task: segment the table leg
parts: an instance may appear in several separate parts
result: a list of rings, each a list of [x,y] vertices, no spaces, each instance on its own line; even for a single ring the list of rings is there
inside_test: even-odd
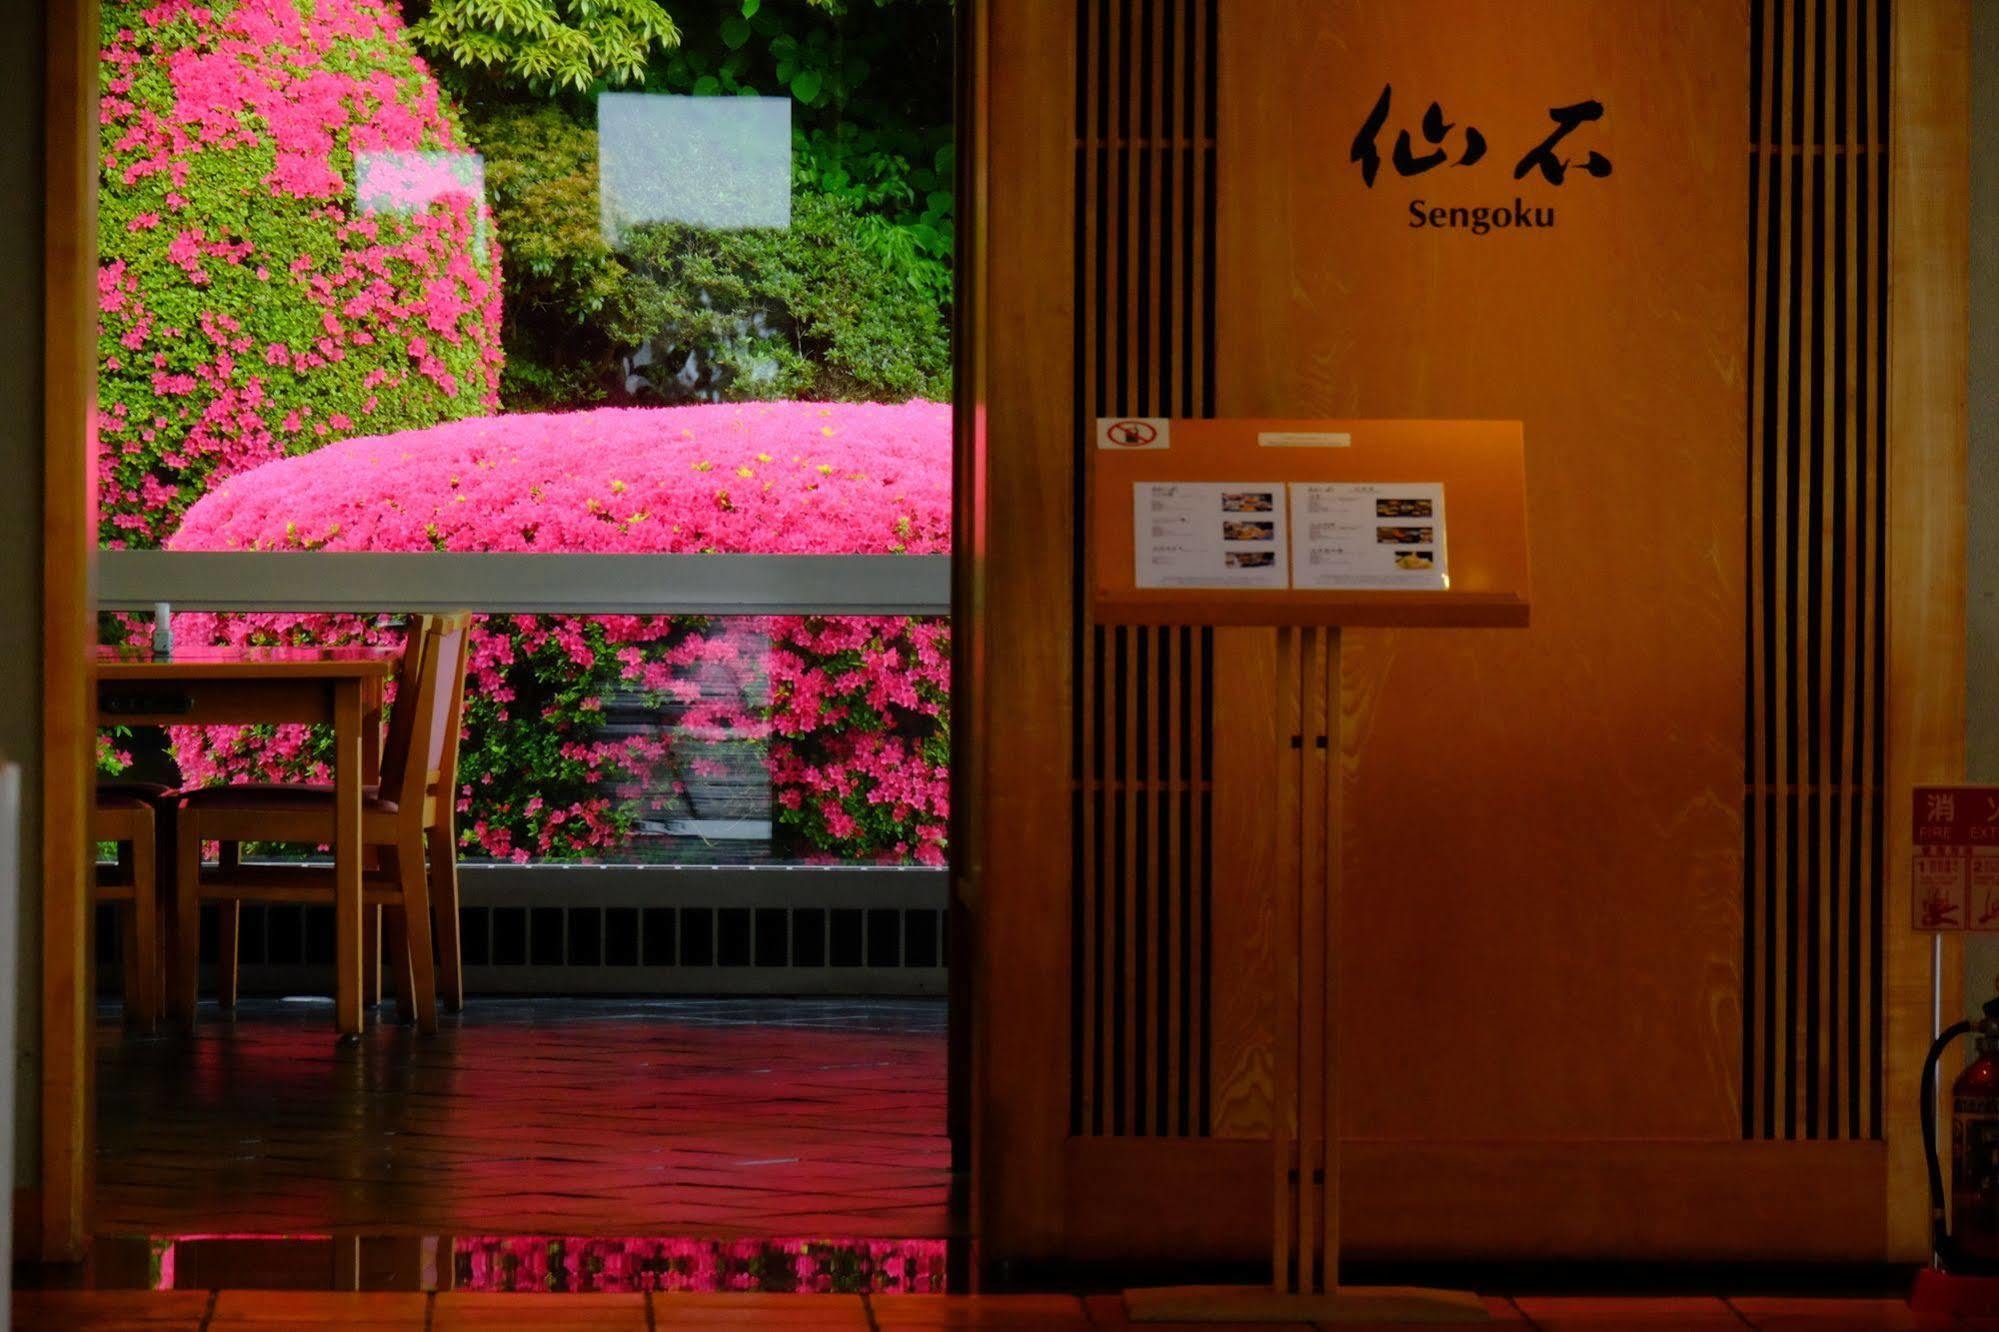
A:
[[[363,1027],[362,990],[362,837],[363,690],[359,681],[341,681],[333,685],[335,822],[334,846],[336,962],[336,1026],[343,1036],[359,1035]]]

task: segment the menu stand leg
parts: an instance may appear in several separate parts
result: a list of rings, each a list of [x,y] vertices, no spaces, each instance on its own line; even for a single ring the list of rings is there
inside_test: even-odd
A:
[[[358,681],[342,681],[333,685],[335,843],[334,847],[336,967],[336,1026],[342,1037],[358,1037],[363,1028],[362,989],[362,691]]]
[[[1273,1280],[1270,1288],[1197,1286],[1129,1290],[1124,1298],[1133,1322],[1476,1323],[1491,1317],[1474,1294],[1406,1287],[1342,1287],[1339,1283],[1339,929],[1341,910],[1340,630],[1334,626],[1278,629],[1277,702],[1281,712],[1277,813],[1294,872],[1280,889],[1276,938],[1293,941],[1277,959],[1274,1105],[1272,1138]]]

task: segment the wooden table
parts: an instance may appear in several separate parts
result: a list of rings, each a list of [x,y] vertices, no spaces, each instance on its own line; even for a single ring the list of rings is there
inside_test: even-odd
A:
[[[232,725],[302,723],[330,723],[334,732],[333,781],[335,814],[336,1024],[342,1035],[359,1035],[363,1025],[362,786],[379,779],[381,719],[384,689],[399,654],[388,648],[192,648],[161,658],[148,649],[103,646],[96,657],[98,725]],[[169,985],[169,1011],[182,1022],[194,1019],[183,998],[194,988],[183,982]],[[199,922],[182,922],[174,928],[196,929]]]

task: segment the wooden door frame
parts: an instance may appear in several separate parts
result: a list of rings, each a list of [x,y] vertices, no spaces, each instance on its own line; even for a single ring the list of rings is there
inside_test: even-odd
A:
[[[1969,458],[1970,0],[1894,0],[1890,89],[1889,301],[1888,310],[1886,794],[1887,974],[1885,1047],[1888,1257],[1907,1261],[1927,1258],[1928,1201],[1916,1095],[1932,1022],[1931,984],[1941,984],[1944,1022],[1953,1020],[1963,989],[1961,936],[1946,936],[1939,975],[1933,977],[1930,941],[1909,929],[1913,851],[1908,796],[1914,784],[1962,782],[1965,773]]]
[[[37,1184],[15,1198],[17,1245],[24,1260],[70,1263],[84,1258],[90,1231],[93,1123],[88,887],[95,847],[87,835],[95,768],[94,664],[96,530],[95,495],[97,334],[98,0],[50,0],[46,37],[44,256],[44,543],[42,629],[43,851],[39,1049],[40,1107]],[[955,1161],[964,1168],[970,1141],[971,950],[974,930],[963,883],[965,853],[953,860],[950,990],[949,1130]],[[956,466],[962,504],[974,502],[984,424],[973,409],[977,340],[961,319]],[[983,49],[985,0],[963,0],[958,45],[965,68],[957,114],[984,117],[983,80],[973,71]],[[984,198],[978,136],[968,118],[958,176],[969,197]],[[954,665],[954,695],[976,701],[978,676],[962,655]],[[968,224],[961,233],[960,262],[967,274],[976,231]],[[953,595],[966,606],[969,561],[959,561]],[[953,827],[956,846],[972,844]],[[967,279],[966,305],[977,300]]]
[[[23,1256],[46,1262],[80,1261],[88,1234],[91,1126],[90,1000],[87,992],[88,878],[92,856],[88,827],[94,757],[92,658],[94,632],[95,496],[97,75],[99,49],[97,0],[55,0],[48,8],[45,160],[43,474],[41,919],[39,1193],[20,1208]]]

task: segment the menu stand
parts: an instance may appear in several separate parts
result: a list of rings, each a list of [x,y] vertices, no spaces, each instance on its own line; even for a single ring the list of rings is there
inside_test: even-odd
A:
[[[1170,449],[1094,455],[1097,623],[1275,625],[1277,632],[1276,820],[1296,872],[1279,885],[1274,937],[1294,942],[1276,958],[1272,1156],[1272,1284],[1267,1287],[1188,1286],[1128,1290],[1124,1302],[1133,1322],[1472,1323],[1491,1321],[1483,1303],[1472,1293],[1409,1287],[1341,1286],[1339,1009],[1341,893],[1341,627],[1524,627],[1528,611],[1523,450],[1518,422],[1174,421]],[[1142,588],[1135,586],[1132,487],[1141,484],[1442,483],[1449,525],[1450,575],[1439,590]],[[1258,448],[1272,437],[1341,439],[1337,448]]]

